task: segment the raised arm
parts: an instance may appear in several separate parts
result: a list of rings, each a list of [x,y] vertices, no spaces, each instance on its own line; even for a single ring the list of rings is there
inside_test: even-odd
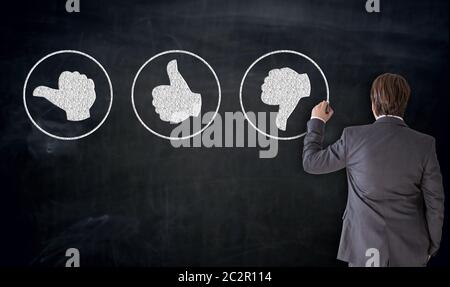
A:
[[[313,174],[322,174],[336,171],[345,167],[345,129],[342,136],[338,141],[324,149],[323,146],[325,123],[331,118],[333,111],[329,106],[327,102],[323,101],[314,107],[312,112],[310,121],[307,124],[307,133],[304,138],[303,159],[303,167],[306,172]]]

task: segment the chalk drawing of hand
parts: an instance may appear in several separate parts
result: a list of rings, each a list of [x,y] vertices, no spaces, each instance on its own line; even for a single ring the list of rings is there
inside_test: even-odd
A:
[[[276,119],[276,126],[281,130],[285,131],[287,126],[287,121],[290,116],[298,104],[301,98],[310,96],[311,88],[309,78],[307,74],[299,74],[295,71],[287,67],[270,70],[261,87],[262,90],[261,99],[265,104],[272,105],[279,105],[279,110]]]
[[[46,86],[40,86],[34,89],[33,96],[45,98],[54,105],[65,111],[67,120],[70,121],[81,121],[90,118],[90,109],[94,103],[96,98],[95,85],[92,79],[87,78],[87,76],[76,71],[74,72],[65,71],[60,74],[58,82],[58,89],[54,89]]]
[[[185,80],[178,70],[177,64],[177,60],[171,60],[167,65],[167,72],[169,80],[169,85],[161,85],[154,88],[152,92],[153,99],[152,103],[155,108],[156,113],[159,115],[161,120],[175,124],[183,121],[187,119],[191,116],[196,117],[200,114],[202,102],[201,94],[192,92]]]

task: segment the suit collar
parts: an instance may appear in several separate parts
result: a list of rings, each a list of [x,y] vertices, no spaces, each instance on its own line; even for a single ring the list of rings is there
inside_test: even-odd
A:
[[[377,124],[381,123],[388,124],[393,124],[403,126],[407,126],[405,122],[402,119],[394,117],[386,116],[378,119],[373,123]]]

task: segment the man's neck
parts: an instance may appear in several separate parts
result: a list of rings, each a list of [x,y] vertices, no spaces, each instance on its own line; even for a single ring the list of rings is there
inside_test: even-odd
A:
[[[399,119],[403,121],[404,121],[402,117],[394,115],[382,115],[374,117],[377,119],[375,120],[377,120],[384,117],[391,117]]]

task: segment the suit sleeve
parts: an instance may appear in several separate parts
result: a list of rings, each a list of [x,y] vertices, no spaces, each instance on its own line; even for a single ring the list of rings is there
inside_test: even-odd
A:
[[[310,119],[307,124],[307,133],[304,138],[303,157],[303,167],[306,172],[313,174],[323,174],[333,172],[344,168],[346,164],[345,139],[346,131],[345,129],[340,139],[326,148],[323,148],[323,144],[325,125],[326,124],[319,119]]]
[[[429,150],[428,158],[425,162],[421,183],[421,190],[423,194],[425,206],[425,213],[428,229],[430,240],[429,255],[435,255],[438,251],[441,239],[444,214],[444,194],[442,178],[435,148],[435,142],[433,138],[432,145]]]

